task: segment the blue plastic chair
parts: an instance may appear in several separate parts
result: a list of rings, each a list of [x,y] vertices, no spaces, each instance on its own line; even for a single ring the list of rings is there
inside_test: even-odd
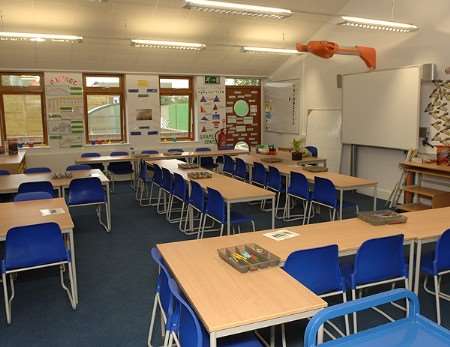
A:
[[[205,192],[198,182],[194,181],[190,181],[190,185],[191,189],[186,213],[186,217],[184,227],[181,231],[182,231],[187,235],[197,234],[198,239],[200,237],[202,225],[202,222],[206,208],[206,196]],[[198,212],[199,216],[199,222],[197,230],[196,229],[193,223],[194,223],[195,219],[192,222],[192,230],[188,231],[187,228],[187,223],[190,217],[191,211]]]
[[[450,273],[450,228],[441,235],[436,244],[434,251],[428,254],[423,255],[421,259],[421,271],[426,275],[424,283],[424,289],[426,292],[435,296],[437,323],[441,324],[440,298],[450,301],[450,295],[441,292],[441,284],[442,276]],[[434,291],[428,288],[427,283],[430,276],[434,278]]]
[[[47,167],[33,167],[31,168],[26,168],[24,171],[25,174],[29,174],[44,173],[51,173],[51,169]]]
[[[223,233],[224,226],[227,222],[226,207],[225,201],[222,196],[217,190],[208,187],[207,192],[207,201],[206,206],[200,238],[203,238],[205,230],[207,218],[208,217],[221,225],[220,232],[221,237]],[[243,215],[237,212],[231,211],[230,214],[230,224],[233,226],[238,224],[238,232],[240,232],[240,224],[248,223],[252,224],[253,231],[255,231],[255,225],[254,221],[251,217]]]
[[[166,168],[162,168],[162,180],[160,188],[158,194],[157,213],[160,214],[166,214],[168,210],[168,206],[167,206],[173,191],[173,176],[171,172],[167,169]],[[163,199],[163,207],[164,207],[161,211],[161,199]]]
[[[139,202],[140,206],[149,206],[151,203],[151,198],[149,194],[148,185],[151,181],[148,171],[148,167],[144,160],[140,160],[139,166],[139,172],[136,183],[136,187],[135,198]],[[145,203],[146,200],[149,203]]]
[[[160,166],[155,163],[152,164],[153,175],[151,179],[150,187],[149,200],[149,205],[152,206],[158,206],[159,202],[159,192],[161,188],[162,184],[162,170]],[[153,199],[154,194],[152,193],[155,187],[158,191],[158,196],[154,198]],[[154,199],[156,201],[153,203]]]
[[[181,148],[172,148],[168,149],[169,154],[170,153],[174,153],[183,152],[185,151]]]
[[[285,217],[285,213],[286,207],[280,207],[281,195],[286,191],[286,187],[285,182],[279,171],[276,167],[269,166],[266,189],[275,192],[276,196],[275,217],[278,219],[282,219]],[[278,210],[283,211],[283,215],[279,216]],[[265,211],[272,209],[264,209],[265,203],[264,201],[263,208]]]
[[[159,151],[155,150],[145,150],[141,151],[141,154],[145,154],[143,155],[147,154],[145,155],[159,154]]]
[[[314,347],[318,346],[327,347],[352,347],[356,346],[373,347],[422,347],[426,346],[433,347],[448,347],[450,344],[450,332],[420,315],[420,305],[417,297],[413,292],[403,289],[397,289],[391,291],[370,296],[346,303],[333,306],[322,310],[312,318],[307,327],[305,332],[304,343],[304,347]],[[406,318],[402,319],[369,329],[357,334],[321,343],[322,338],[319,333],[320,329],[324,323],[332,319],[356,312],[365,310],[396,301],[405,299],[408,301],[410,308]]]
[[[306,149],[310,152],[312,157],[318,157],[318,151],[317,147],[313,146],[305,146]]]
[[[167,212],[166,217],[169,223],[174,223],[179,222],[179,228],[181,231],[181,227],[184,214],[184,210],[186,205],[189,201],[188,186],[186,182],[182,176],[178,173],[174,173],[173,178],[173,189],[169,199],[169,203]],[[172,214],[173,209],[174,199],[179,200],[182,204],[180,217],[173,219]]]
[[[20,193],[15,196],[14,201],[15,202],[29,201],[38,200],[52,199],[53,197],[50,193],[46,192],[30,192],[28,193]]]
[[[5,176],[10,175],[10,172],[7,170],[0,170],[0,176]]]
[[[154,298],[152,313],[149,330],[148,339],[148,346],[153,346],[151,345],[156,316],[158,309],[164,323],[168,323],[167,322],[169,315],[169,307],[172,296],[169,287],[169,279],[171,279],[171,275],[164,262],[160,253],[156,247],[151,248],[151,256],[154,261],[158,266],[159,271],[158,276],[156,282],[156,292]]]
[[[77,171],[90,170],[91,168],[91,166],[90,165],[82,164],[78,164],[74,165],[71,165],[66,168],[67,173],[68,172],[73,171]]]
[[[235,171],[235,163],[231,156],[227,155],[225,155],[223,156],[224,160],[223,168],[222,170],[224,174],[231,176],[233,176]]]
[[[355,300],[357,290],[382,284],[389,283],[395,284],[395,283],[403,280],[406,288],[408,288],[408,271],[404,256],[404,235],[396,235],[387,237],[372,239],[366,241],[359,247],[353,264],[349,263],[343,264],[342,268],[346,281],[347,289],[352,290],[352,299]],[[357,332],[357,318],[355,312],[353,322],[354,328],[354,332]]]
[[[92,158],[101,157],[101,154],[96,152],[85,152],[87,153],[82,153],[81,156],[83,158]],[[100,169],[98,170],[104,171],[104,165],[101,163],[93,163],[88,165],[93,169]]]
[[[173,303],[174,305],[175,318],[172,317],[173,324],[170,324],[169,335],[167,346],[172,346],[175,336],[179,342],[180,346],[187,347],[205,347],[209,346],[209,336],[206,330],[200,322],[190,305],[185,301],[176,283],[173,279],[169,279],[169,288],[174,299]],[[261,347],[263,346],[253,333],[245,333],[238,335],[234,335],[220,339],[217,343],[217,347]]]
[[[337,245],[331,245],[329,246],[295,251],[288,256],[283,267],[286,272],[316,294],[322,298],[339,295],[342,295],[343,302],[347,301],[345,282],[340,270],[338,247]],[[349,335],[349,325],[348,316],[345,316],[346,335]],[[331,321],[330,324],[340,335],[345,336]],[[285,345],[285,336],[284,325],[282,325],[282,331],[283,345]]]
[[[249,177],[248,171],[247,168],[247,164],[242,159],[237,157],[235,160],[235,166],[234,177],[241,180],[246,181],[248,181]]]
[[[67,293],[73,309],[77,306],[73,296],[75,292],[74,287],[72,266],[69,251],[66,249],[61,230],[58,224],[52,222],[12,228],[7,232],[5,246],[5,255],[3,260],[1,266],[7,323],[11,324],[11,306],[14,295],[14,277],[12,274],[33,269],[39,266],[39,268],[56,266],[60,268],[60,274],[62,287]],[[68,270],[70,285],[70,291],[64,283],[64,273],[65,265],[68,265]],[[8,290],[8,277],[9,277],[12,294],[9,298]]]
[[[97,205],[97,216],[100,224],[105,228],[107,232],[111,232],[111,219],[109,202],[101,182],[99,178],[94,177],[74,179],[70,182],[68,192],[68,206],[72,207],[93,205]],[[106,214],[106,225],[103,221],[101,217],[102,210],[102,206],[105,206]]]
[[[217,164],[215,164],[214,159],[211,157],[200,156],[200,166],[209,170],[214,170],[217,168]],[[210,148],[206,147],[200,147],[195,149],[195,152],[210,152],[211,150]],[[197,158],[196,160],[193,162],[197,162]]]
[[[285,216],[286,216],[285,221],[291,221],[301,219],[303,220],[303,226],[306,222],[306,218],[308,214],[309,208],[311,202],[312,194],[309,188],[309,184],[306,178],[303,174],[296,172],[290,172],[290,182],[287,193],[287,198]],[[291,198],[295,200],[300,200],[303,205],[303,214],[293,215],[290,212]]]
[[[267,183],[267,172],[263,164],[262,164],[258,162],[254,162],[253,164],[251,180],[251,184],[253,184],[263,188],[265,188]]]
[[[340,207],[340,202],[337,197],[338,194],[334,184],[331,180],[317,176],[315,176],[314,181],[315,181],[308,214],[308,218],[307,223],[309,224],[312,211],[314,203],[326,207],[330,209],[330,220],[334,221],[336,217],[336,214]],[[357,214],[359,213],[359,209],[358,205],[344,201],[343,204],[343,208],[355,208]]]
[[[132,181],[134,172],[132,163],[129,161],[125,161],[121,162],[113,162],[109,163],[107,168],[112,180],[113,185],[113,189],[114,191],[115,180],[115,176],[130,176],[130,181],[131,179]],[[116,152],[111,152],[110,156],[125,156],[129,155],[128,152],[124,151],[114,151]]]
[[[52,185],[49,181],[37,181],[35,182],[25,182],[19,185],[18,190],[19,194],[23,193],[38,192],[46,192],[53,196],[54,197],[56,196]]]

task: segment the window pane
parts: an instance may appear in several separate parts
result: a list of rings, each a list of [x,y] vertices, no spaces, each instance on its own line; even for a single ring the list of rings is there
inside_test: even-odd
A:
[[[190,80],[188,79],[184,79],[166,78],[161,78],[160,81],[160,87],[163,88],[182,89],[189,89],[190,87]]]
[[[86,86],[89,87],[99,87],[103,88],[120,87],[120,77],[108,76],[89,76],[87,77],[86,78]]]
[[[29,87],[34,86],[39,87],[40,85],[40,76],[38,75],[8,75],[6,74],[1,76],[1,82],[2,86],[15,87]]]
[[[188,137],[190,130],[189,113],[190,115],[189,96],[161,96],[161,132],[162,137]]]
[[[43,142],[43,129],[42,114],[41,95],[29,95],[23,94],[21,95],[3,95],[4,110],[5,114],[6,136],[8,139],[17,138],[24,142]]]
[[[120,103],[120,95],[88,95],[87,98],[89,137],[89,141],[102,140],[121,140],[121,126]]]

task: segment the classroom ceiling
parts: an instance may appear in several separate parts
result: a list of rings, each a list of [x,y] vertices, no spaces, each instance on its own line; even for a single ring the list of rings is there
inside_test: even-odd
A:
[[[182,8],[183,0],[0,0],[0,31],[9,31],[82,35],[85,39],[82,44],[17,42],[0,41],[0,68],[64,69],[102,71],[139,71],[177,73],[205,73],[268,76],[286,60],[287,56],[246,54],[240,53],[239,46],[243,45],[284,48],[294,48],[296,42],[308,40],[315,32],[329,21],[330,17],[295,13],[290,18],[279,20],[203,13]],[[285,8],[293,10],[336,14],[349,0],[233,0],[242,3]],[[205,51],[190,53],[169,50],[131,47],[128,41],[132,38],[154,39],[205,43],[209,46]]]

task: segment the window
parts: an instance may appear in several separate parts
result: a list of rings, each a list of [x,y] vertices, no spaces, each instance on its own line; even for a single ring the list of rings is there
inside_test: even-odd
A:
[[[126,139],[126,132],[124,110],[124,106],[123,75],[90,75],[84,75],[84,86],[85,106],[86,140],[88,143],[101,142],[124,142]]]
[[[225,81],[225,85],[228,86],[260,86],[260,79],[250,78],[226,78]]]
[[[160,77],[160,93],[161,115],[161,141],[167,141],[175,139],[184,140],[194,140],[195,134],[194,135],[193,98],[193,85],[191,77]]]
[[[38,144],[47,143],[45,116],[45,109],[43,79],[41,73],[6,73],[0,73],[0,113],[1,135],[2,141],[7,140],[14,140],[26,144]]]

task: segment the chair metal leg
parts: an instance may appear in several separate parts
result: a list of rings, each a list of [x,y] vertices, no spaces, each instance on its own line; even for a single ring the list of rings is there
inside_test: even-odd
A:
[[[254,233],[256,229],[255,228],[255,222],[252,220],[251,222],[253,230]]]
[[[7,324],[11,324],[11,306],[9,300],[8,290],[7,285],[7,278],[6,273],[3,273],[2,276],[3,287],[4,297],[5,311],[7,322]]]
[[[313,209],[313,203],[311,200],[309,209],[308,213],[307,224],[310,224],[311,213]]]
[[[345,315],[344,320],[345,318],[345,327],[346,335],[349,336],[350,334],[349,322],[349,318],[348,315]],[[342,295],[343,295],[343,303],[346,303],[347,301],[347,295],[345,291],[344,291]]]
[[[220,232],[220,236],[223,236],[224,224],[221,224]],[[206,218],[205,219],[206,221]]]
[[[440,289],[440,285],[437,274],[435,277],[434,275],[435,294],[436,307],[437,323],[437,324],[441,325],[441,321],[440,302],[439,297]]]
[[[286,337],[285,328],[285,324],[282,324],[281,327],[282,343],[282,347],[287,347]]]
[[[158,306],[158,299],[159,295],[157,292],[154,298],[154,303],[153,305],[151,319],[149,329],[147,345],[150,347],[152,347],[151,340],[152,340],[154,325],[156,318],[156,313]]]
[[[179,221],[179,227],[178,225],[179,231],[183,231],[182,228],[182,224],[184,213],[185,206],[185,202],[183,200],[182,204],[181,213]]]
[[[353,314],[353,333],[356,334],[357,332],[357,315],[355,311]],[[356,290],[354,289],[352,289],[352,300],[356,300]]]

